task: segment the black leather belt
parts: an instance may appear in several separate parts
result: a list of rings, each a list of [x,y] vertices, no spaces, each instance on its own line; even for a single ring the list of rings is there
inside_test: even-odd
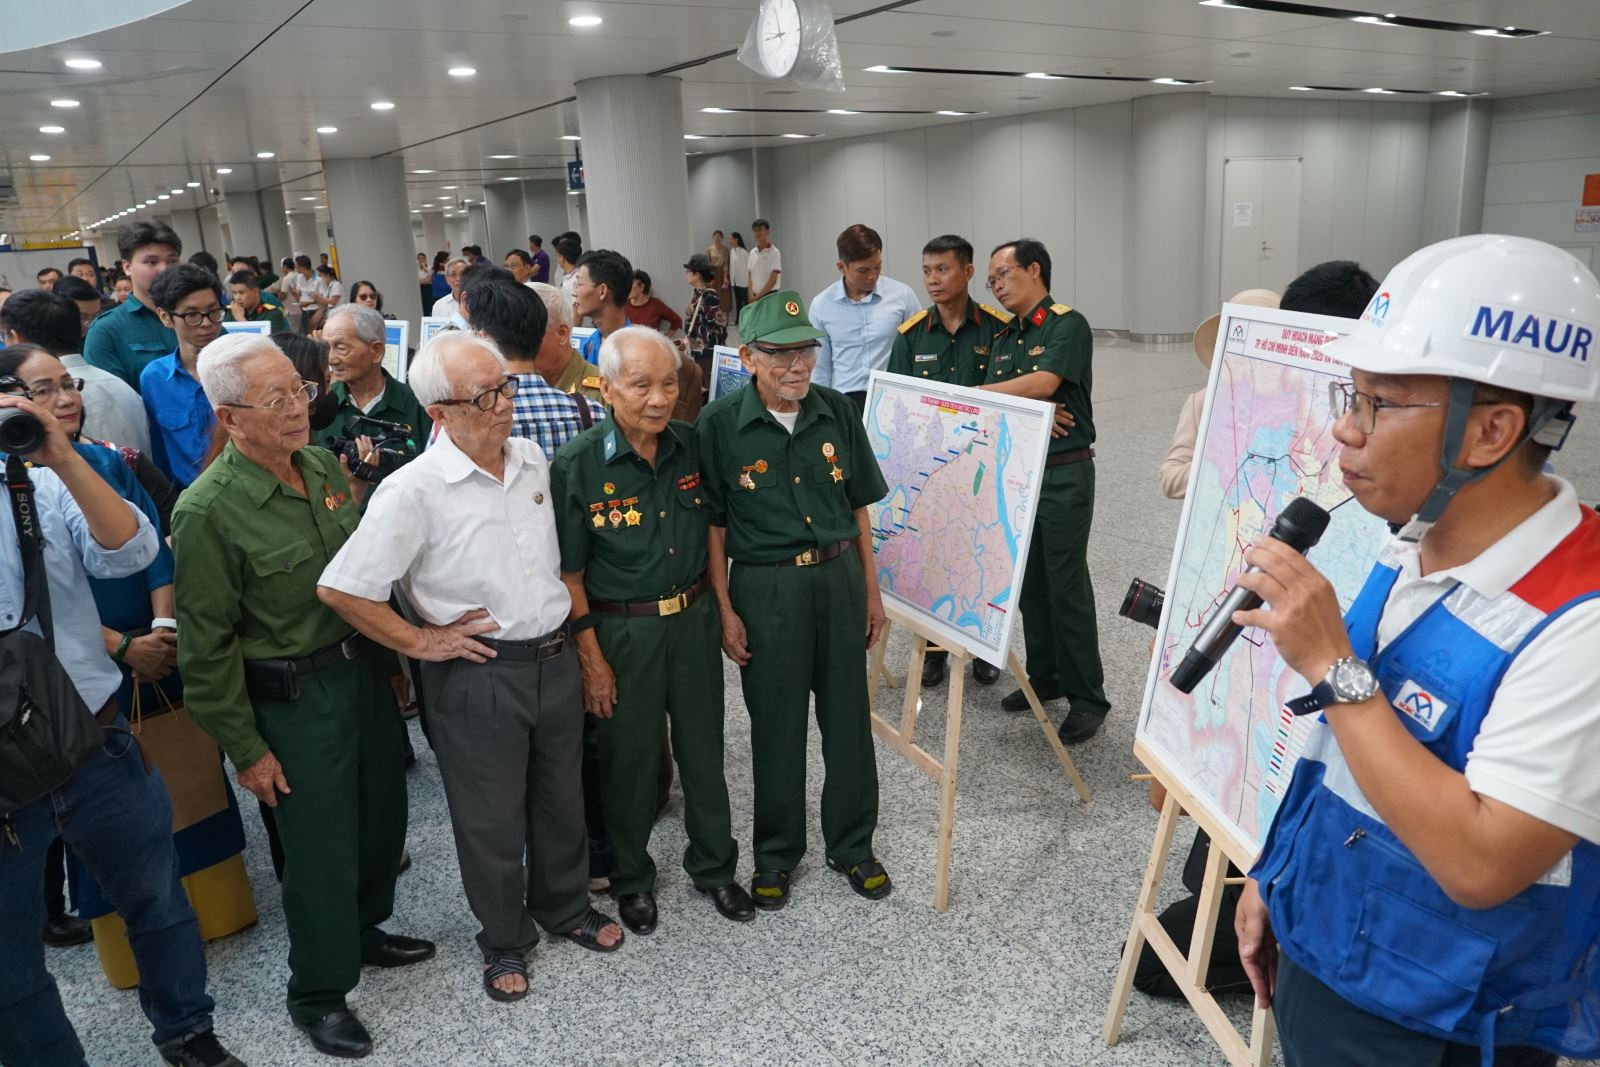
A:
[[[373,642],[358,632],[354,632],[342,640],[301,657],[246,660],[245,667],[272,670],[289,670],[298,675],[308,674],[341,663],[356,659],[374,647]]]
[[[1051,467],[1066,465],[1093,459],[1095,455],[1094,449],[1090,447],[1052,454],[1047,457],[1046,466]]]
[[[839,556],[853,544],[853,539],[844,539],[820,548],[811,548],[800,554],[776,561],[775,566],[812,566]]]
[[[663,617],[677,614],[693,604],[704,592],[708,585],[708,577],[703,573],[694,583],[682,592],[667,598],[623,602],[589,601],[591,611],[607,614],[648,617],[652,616]]]
[[[525,662],[543,661],[558,657],[565,651],[567,642],[567,629],[565,624],[548,634],[530,640],[505,640],[480,637],[476,640],[496,651],[498,661]]]

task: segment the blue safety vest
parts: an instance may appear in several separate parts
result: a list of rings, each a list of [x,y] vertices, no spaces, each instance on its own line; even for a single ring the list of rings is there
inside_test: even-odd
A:
[[[1584,840],[1532,886],[1495,908],[1469,909],[1453,902],[1364,798],[1324,717],[1319,715],[1253,871],[1284,954],[1350,1003],[1409,1029],[1454,1042],[1482,1045],[1488,1067],[1496,1044],[1530,1045],[1581,1059],[1600,1057],[1600,847]],[[1504,673],[1518,653],[1567,610],[1600,595],[1600,517],[1585,507],[1578,528],[1507,593],[1488,599],[1458,583],[1376,656],[1377,625],[1399,571],[1389,556],[1381,557],[1345,618],[1355,655],[1370,662],[1401,723],[1439,760],[1461,773]]]

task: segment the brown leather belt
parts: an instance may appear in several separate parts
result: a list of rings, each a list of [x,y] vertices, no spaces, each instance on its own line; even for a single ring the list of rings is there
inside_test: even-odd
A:
[[[776,561],[775,566],[812,566],[837,557],[853,544],[853,539],[843,539],[832,544],[818,548],[811,548],[800,554]]]
[[[1090,447],[1052,454],[1047,457],[1046,466],[1051,467],[1066,465],[1093,459],[1095,455],[1093,447]]]
[[[704,592],[708,586],[708,577],[703,573],[693,584],[678,594],[665,598],[625,602],[589,601],[590,610],[598,613],[643,617],[663,617],[677,614],[692,605]]]

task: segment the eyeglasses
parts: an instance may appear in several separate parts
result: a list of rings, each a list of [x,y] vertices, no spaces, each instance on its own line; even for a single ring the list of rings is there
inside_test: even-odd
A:
[[[169,312],[172,317],[181,320],[190,327],[198,327],[207,322],[214,323],[221,323],[228,313],[224,309],[219,307],[209,311]]]
[[[1329,384],[1330,406],[1335,418],[1342,418],[1347,414],[1351,415],[1355,428],[1365,436],[1375,432],[1377,416],[1381,409],[1409,409],[1442,408],[1448,406],[1448,401],[1407,403],[1391,402],[1356,389],[1352,381],[1336,381]],[[1496,403],[1489,400],[1474,400],[1472,406]]]
[[[751,345],[752,350],[760,353],[770,359],[782,369],[787,370],[803,363],[808,364],[814,363],[818,358],[819,350],[815,345],[797,351],[792,349],[777,349],[756,345]]]
[[[498,398],[512,399],[518,391],[518,381],[515,377],[507,376],[498,385],[479,393],[468,399],[450,399],[438,401],[439,405],[446,406],[472,404],[480,410],[487,412],[493,410]]]
[[[991,276],[987,278],[985,286],[987,290],[993,291],[998,283],[1002,283],[1020,268],[1008,267],[1003,267],[998,270]]]
[[[307,381],[302,381],[299,388],[262,404],[252,404],[228,402],[223,405],[236,408],[264,410],[275,415],[285,414],[295,405],[301,403],[309,404],[316,399],[320,392],[319,384]]]
[[[25,390],[31,399],[42,405],[48,405],[60,394],[70,393],[75,394],[82,393],[86,380],[79,378],[66,379],[59,384],[44,384]]]

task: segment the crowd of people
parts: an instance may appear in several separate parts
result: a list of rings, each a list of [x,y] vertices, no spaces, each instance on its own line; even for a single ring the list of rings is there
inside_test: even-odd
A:
[[[331,263],[233,256],[225,274],[161,223],[132,222],[118,234],[120,298],[83,259],[0,303],[0,416],[31,415],[39,438],[6,462],[13,495],[40,517],[47,609],[36,611],[22,510],[12,522],[24,549],[0,570],[6,627],[37,616],[82,710],[106,730],[104,742],[31,797],[0,790],[0,962],[0,1062],[76,1065],[83,1054],[45,963],[44,946],[125,937],[159,1054],[173,1066],[237,1064],[213,1031],[202,943],[252,919],[241,813],[221,755],[266,827],[289,940],[288,1015],[321,1053],[365,1056],[374,1039],[346,1001],[364,966],[409,967],[434,957],[431,941],[386,930],[406,865],[408,718],[417,716],[444,785],[467,907],[478,921],[484,995],[503,1003],[527,997],[531,951],[546,934],[606,954],[661,924],[650,838],[675,769],[683,788],[687,878],[731,922],[784,908],[806,850],[806,730],[814,713],[822,739],[824,862],[864,899],[883,900],[893,883],[874,847],[879,797],[865,657],[886,626],[867,509],[888,491],[861,419],[874,370],[1049,402],[1056,411],[1019,604],[1030,688],[1062,709],[1061,741],[1092,739],[1109,715],[1087,552],[1095,505],[1094,337],[1085,314],[1054,296],[1050,250],[1030,237],[999,244],[984,262],[961,235],[934,236],[922,249],[922,297],[884,272],[881,235],[858,223],[836,237],[838,279],[808,301],[786,284],[768,220],[754,220],[752,248],[720,231],[681,265],[693,296],[682,314],[652,294],[652,276],[615,249],[586,249],[574,231],[508,251],[495,266],[474,246],[417,260],[420,309],[450,323],[409,358],[404,381],[387,369],[383,297],[365,280],[344,290]],[[1401,1063],[1488,1037],[1543,1063],[1578,1048],[1560,1014],[1593,987],[1600,797],[1583,760],[1596,754],[1593,667],[1555,661],[1600,626],[1600,520],[1543,468],[1579,401],[1600,396],[1590,352],[1600,318],[1600,287],[1554,248],[1479,237],[1419,251],[1380,286],[1353,262],[1318,265],[1279,295],[1251,290],[1234,301],[1358,320],[1335,348],[1356,370],[1333,401],[1354,499],[1401,531],[1344,627],[1328,584],[1304,558],[1262,541],[1244,578],[1273,608],[1239,619],[1269,632],[1325,717],[1258,866],[1225,903],[1237,916],[1235,985],[1278,1000],[1286,1049],[1395,1049]],[[738,667],[754,762],[749,878],[742,878],[724,766],[724,655]],[[204,734],[183,763],[128,724],[163,707]],[[1186,402],[1161,484],[1174,497],[1187,485],[1203,393]],[[1526,705],[1562,714],[1571,744],[1530,771]],[[747,384],[712,398],[709,366],[733,314]],[[1414,675],[1451,699],[1456,715],[1407,713],[1401,694]],[[1452,955],[1386,949],[1437,915]],[[1331,872],[1317,849],[1350,830],[1386,849],[1334,850],[1351,869]],[[1518,279],[1553,318],[1514,325]],[[1400,901],[1385,927],[1360,904],[1378,890]],[[1529,959],[1552,959],[1580,977],[1555,987]],[[1347,948],[1370,935],[1388,955],[1362,965]],[[928,655],[922,684],[943,683],[947,657]],[[1427,587],[1455,606],[1453,622],[1433,618]],[[1177,932],[1195,920],[1192,901],[1162,917]],[[1197,329],[1196,353],[1208,362],[1216,321]],[[229,322],[268,322],[269,335],[224,330]],[[997,307],[970,297],[979,269]],[[1000,669],[977,661],[975,680],[992,685]],[[1167,995],[1150,960],[1141,984]],[[1030,707],[1021,687],[1001,707]]]

